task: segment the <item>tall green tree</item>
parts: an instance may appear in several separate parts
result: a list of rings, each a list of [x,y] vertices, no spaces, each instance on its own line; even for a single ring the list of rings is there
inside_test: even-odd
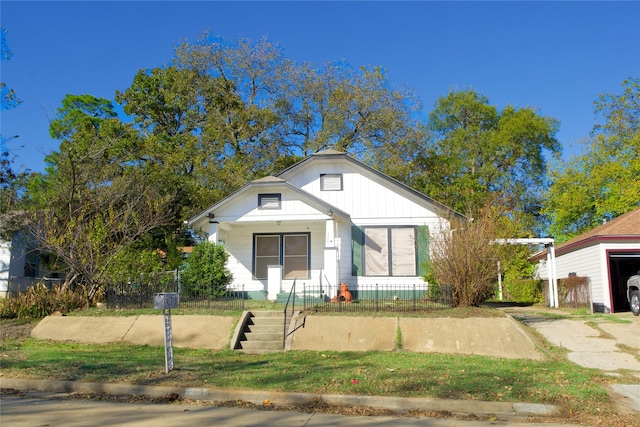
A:
[[[0,134],[0,215],[5,214],[13,209],[19,198],[19,194],[22,189],[27,173],[26,171],[16,171],[13,165],[15,159],[6,144],[11,140],[17,138],[17,136],[6,137]],[[9,88],[4,82],[0,82],[0,112],[18,107],[22,101],[17,96],[14,90]],[[4,61],[12,58],[13,54],[9,48],[6,39],[7,29],[0,27],[0,60]],[[0,223],[0,233],[6,238],[10,238],[12,231],[9,225],[10,221],[5,217]]]
[[[244,104],[254,130],[260,130],[259,134],[240,134],[247,153],[266,155],[271,164],[275,161],[267,153],[275,153],[280,157],[307,155],[324,149],[333,148],[365,159],[380,147],[391,147],[406,136],[414,121],[419,105],[410,91],[392,87],[382,67],[367,67],[353,68],[343,61],[316,68],[310,63],[299,64],[285,57],[280,46],[265,39],[253,42],[244,38],[232,44],[205,34],[196,43],[183,43],[176,51],[176,63],[180,66],[230,82],[239,98]],[[265,147],[263,151],[252,151],[256,147]]]
[[[618,94],[607,93],[599,96],[594,105],[596,123],[590,137],[583,142],[582,154],[576,155],[567,162],[559,162],[550,174],[552,183],[546,196],[545,212],[550,219],[550,233],[560,240],[563,241],[638,207],[640,196],[640,78],[630,78],[622,82],[622,92]]]
[[[45,173],[31,175],[24,201],[24,231],[31,245],[50,256],[53,269],[66,272],[65,287],[76,285],[85,286],[90,301],[99,295],[102,288],[110,280],[108,273],[125,252],[146,236],[176,221],[174,213],[170,209],[172,196],[158,189],[153,178],[137,166],[140,141],[132,127],[122,123],[115,117],[110,101],[86,95],[78,96],[68,95],[59,109],[50,129],[52,136],[61,139],[60,148],[46,158],[47,166]]]
[[[533,228],[539,216],[541,207],[541,191],[545,184],[546,166],[545,153],[559,153],[561,148],[555,137],[559,123],[554,119],[542,116],[531,107],[519,108],[508,106],[500,111],[484,96],[472,90],[451,91],[438,100],[421,134],[423,139],[417,140],[412,149],[411,170],[404,169],[406,174],[397,173],[405,182],[459,211],[472,216],[489,203],[501,207],[505,213],[517,223],[524,224],[524,230]]]

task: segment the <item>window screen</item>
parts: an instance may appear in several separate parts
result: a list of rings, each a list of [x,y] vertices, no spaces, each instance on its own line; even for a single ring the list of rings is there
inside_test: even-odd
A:
[[[268,277],[268,265],[280,265],[280,235],[263,235],[255,237],[255,269],[254,276],[259,279],[264,279]]]
[[[364,247],[365,255],[365,274],[369,276],[389,276],[388,247],[388,228],[365,228],[364,233],[365,243]]]
[[[415,236],[415,228],[391,228],[391,244],[393,256],[392,259],[392,270],[394,276],[411,276],[416,274]]]
[[[297,277],[308,277],[308,235],[284,235],[284,257],[283,261],[284,279],[293,279]]]

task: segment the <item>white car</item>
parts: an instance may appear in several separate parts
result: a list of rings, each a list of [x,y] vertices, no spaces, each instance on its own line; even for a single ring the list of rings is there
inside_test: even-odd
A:
[[[633,315],[638,316],[640,313],[640,270],[639,274],[630,277],[627,282],[627,296],[630,306]]]

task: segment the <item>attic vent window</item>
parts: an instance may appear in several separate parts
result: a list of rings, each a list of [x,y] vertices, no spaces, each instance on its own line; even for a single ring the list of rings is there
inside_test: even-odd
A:
[[[272,194],[258,194],[258,209],[281,209],[281,194],[277,193]]]
[[[320,174],[321,187],[321,191],[342,191],[343,188],[342,183],[342,174]]]

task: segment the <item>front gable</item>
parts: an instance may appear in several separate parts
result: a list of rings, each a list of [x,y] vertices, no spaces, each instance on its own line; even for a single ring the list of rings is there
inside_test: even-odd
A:
[[[394,179],[371,168],[343,153],[332,151],[326,151],[309,157],[279,174],[279,177],[308,192],[349,213],[352,219],[366,222],[378,219],[393,218],[396,223],[412,223],[418,218],[429,218],[433,219],[461,215],[423,194],[416,191]],[[325,179],[331,176],[331,180]]]
[[[316,221],[331,218],[339,218],[346,222],[350,220],[347,213],[325,201],[281,179],[273,177],[266,177],[252,182],[225,199],[213,205],[187,222],[195,229],[206,231],[209,223],[245,223],[271,221]]]

